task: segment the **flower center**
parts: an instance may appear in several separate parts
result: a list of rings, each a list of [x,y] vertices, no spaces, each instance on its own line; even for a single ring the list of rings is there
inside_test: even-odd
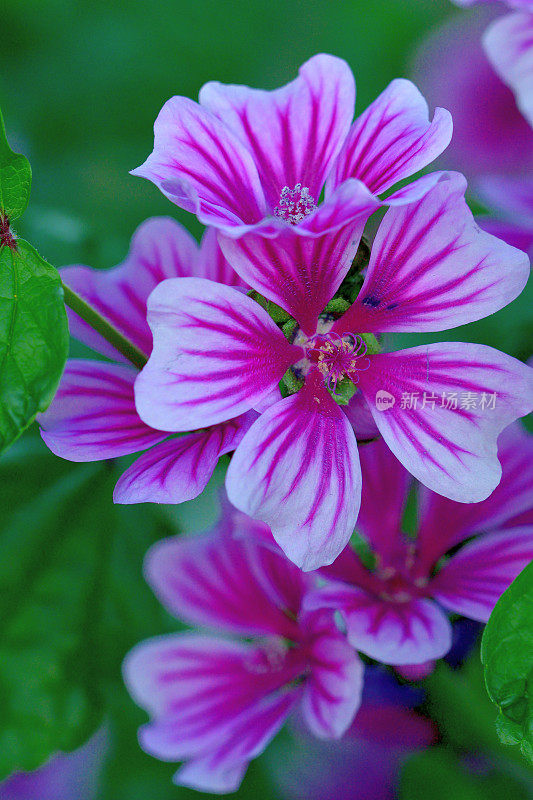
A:
[[[287,186],[283,187],[280,197],[279,203],[274,210],[274,215],[293,225],[298,223],[317,208],[316,204],[307,187],[302,187],[302,183],[297,183],[292,190]]]
[[[368,368],[368,359],[363,358],[367,352],[367,345],[363,337],[348,332],[341,335],[334,333],[319,333],[307,340],[305,347],[305,355],[310,363],[316,365],[324,377],[327,388],[335,394],[338,383],[346,377],[353,382],[355,372]]]

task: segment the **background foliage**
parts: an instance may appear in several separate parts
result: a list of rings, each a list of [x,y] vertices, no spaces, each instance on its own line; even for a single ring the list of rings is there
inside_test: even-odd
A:
[[[211,79],[272,88],[292,78],[301,62],[320,50],[337,54],[351,63],[358,85],[358,110],[362,109],[395,77],[408,75],[412,50],[439,21],[458,11],[446,0],[268,0],[158,0],[149,4],[144,0],[3,0],[0,30],[0,100],[12,148],[29,156],[34,176],[31,202],[18,229],[51,264],[84,263],[107,268],[124,258],[133,229],[149,215],[172,214],[199,236],[199,225],[172,205],[149,183],[128,174],[152,149],[152,124],[163,102],[175,93],[196,97],[201,84]],[[115,508],[111,499],[114,465],[70,465],[49,454],[33,431],[29,433],[0,461],[0,573],[0,777],[15,769],[33,769],[55,749],[75,747],[104,716],[111,721],[112,747],[99,800],[167,800],[199,796],[171,786],[172,767],[145,756],[136,744],[136,728],[145,716],[130,702],[120,684],[120,663],[127,649],[140,639],[175,628],[141,580],[142,556],[151,542],[174,531],[205,528],[216,516],[215,481],[208,496],[177,509]],[[459,673],[443,666],[428,683],[428,708],[441,727],[440,746],[413,759],[403,774],[401,800],[427,797],[428,782],[458,800],[509,796],[512,800],[529,797],[527,767],[518,753],[499,745],[494,729],[495,711],[483,688],[478,650]],[[441,338],[481,341],[523,358],[530,356],[533,337],[530,293],[489,319],[446,334]],[[270,798],[275,791],[261,762],[252,765],[238,797]],[[483,766],[466,774],[472,759]]]

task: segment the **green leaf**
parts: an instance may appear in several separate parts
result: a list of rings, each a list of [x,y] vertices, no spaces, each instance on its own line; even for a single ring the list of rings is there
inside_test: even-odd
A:
[[[112,505],[112,488],[118,474],[109,463],[74,465],[50,455],[42,443],[29,435],[16,444],[0,463],[0,627],[0,780],[15,770],[34,770],[56,751],[73,749],[84,741],[107,714],[106,697],[109,685],[120,683],[120,665],[127,650],[142,638],[165,631],[168,627],[163,610],[142,579],[142,561],[149,544],[169,532],[153,506],[131,507]]]
[[[496,725],[501,741],[506,744],[517,744],[525,756],[533,761],[533,561],[515,580],[499,599],[486,626],[482,640],[481,657],[485,670],[485,681],[490,698],[500,707]]]
[[[0,247],[0,452],[6,449],[32,421],[39,411],[44,411],[51,401],[57,388],[68,352],[68,328],[60,277],[56,270],[40,257],[33,247],[19,238],[15,247]]]
[[[0,217],[6,218],[10,222],[22,215],[28,204],[31,186],[31,169],[29,161],[24,155],[15,153],[10,148],[7,139],[2,115],[0,110]]]

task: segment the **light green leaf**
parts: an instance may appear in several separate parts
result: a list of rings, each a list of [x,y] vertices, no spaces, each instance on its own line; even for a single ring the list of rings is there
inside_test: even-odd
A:
[[[28,204],[31,186],[31,169],[29,161],[24,155],[13,152],[8,144],[2,115],[0,110],[0,217],[7,218],[8,222],[21,216]]]
[[[496,725],[501,741],[506,744],[518,744],[526,757],[533,761],[533,563],[530,563],[515,580],[498,601],[486,626],[482,641],[481,656],[485,671],[485,680],[489,696],[500,708]]]
[[[32,421],[37,413],[46,409],[53,397],[60,379],[68,351],[68,327],[60,277],[56,270],[40,257],[33,247],[23,240],[17,239],[16,248],[5,246],[0,248],[0,452],[6,449]]]
[[[0,463],[0,631],[0,780],[15,770],[34,770],[58,750],[69,751],[83,742],[107,714],[106,696],[110,685],[120,683],[120,664],[127,650],[140,639],[166,630],[163,610],[142,579],[142,559],[151,543],[169,532],[160,520],[157,508],[114,506],[111,491],[118,474],[109,463],[73,465],[49,454],[42,443],[30,435],[21,440]]]

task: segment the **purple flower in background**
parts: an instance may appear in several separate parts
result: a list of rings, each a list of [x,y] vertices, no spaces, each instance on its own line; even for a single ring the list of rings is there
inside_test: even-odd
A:
[[[432,104],[437,100],[451,112],[454,125],[452,141],[444,154],[437,160],[437,166],[458,169],[466,175],[470,183],[474,177],[497,170],[505,174],[522,174],[533,171],[533,130],[519,110],[513,93],[494,70],[482,45],[482,35],[484,30],[502,8],[498,4],[491,3],[489,8],[482,9],[471,15],[459,14],[441,24],[423,43],[416,52],[411,71],[414,79]]]
[[[299,706],[309,729],[318,737],[339,738],[351,724],[361,699],[363,665],[338,629],[331,611],[302,613],[302,600],[313,580],[267,546],[235,539],[230,516],[225,516],[216,531],[194,538],[177,537],[158,543],[147,555],[146,572],[149,583],[170,612],[188,623],[211,629],[210,633],[191,632],[164,636],[140,644],[125,658],[124,673],[127,686],[137,703],[149,712],[152,720],[140,730],[141,748],[164,761],[185,761],[174,777],[175,783],[210,792],[234,792],[240,784],[250,760],[260,755],[294,709]]]
[[[339,58],[320,53],[305,63],[294,81],[273,92],[211,82],[201,89],[198,104],[185,97],[173,97],[165,104],[156,121],[154,152],[133,174],[148,178],[174,203],[196,214],[202,223],[215,226],[234,238],[253,230],[269,238],[290,227],[296,233],[310,237],[356,224],[361,228],[369,215],[383,204],[403,204],[419,197],[437,180],[435,175],[424,177],[383,200],[378,196],[432,162],[448,146],[452,131],[451,117],[446,110],[438,108],[430,123],[427,104],[414,85],[407,80],[395,80],[352,125],[355,103],[355,83],[349,66]],[[318,203],[324,188],[324,203]]]
[[[238,445],[226,476],[230,501],[244,512],[267,523],[287,556],[306,571],[332,562],[347,543],[357,518],[362,483],[354,429],[372,421],[394,453],[411,473],[431,489],[461,502],[483,501],[498,484],[501,474],[496,441],[501,430],[533,407],[533,370],[489,346],[457,343],[437,344],[384,354],[373,334],[398,331],[439,331],[479,319],[503,307],[520,293],[528,278],[529,264],[526,255],[480,230],[464,201],[466,182],[460,174],[450,172],[417,203],[388,210],[377,234],[364,283],[353,305],[342,299],[342,283],[350,268],[352,244],[349,237],[303,238],[287,233],[278,236],[274,255],[271,240],[254,234],[232,242],[225,254],[244,280],[296,319],[281,330],[261,305],[233,288],[194,278],[162,282],[148,301],[148,320],[154,336],[154,351],[134,386],[140,417],[153,427],[179,431],[217,424],[253,409],[263,411]],[[326,306],[341,287],[336,299],[346,311],[337,320]],[[278,384],[282,378],[289,396],[281,399]],[[253,248],[245,240],[253,237]]]
[[[515,94],[518,106],[530,124],[533,124],[533,0],[505,0],[505,4],[512,9],[511,13],[499,18],[489,26],[483,37],[483,45],[487,55],[497,73]],[[474,5],[477,0],[453,0],[457,5],[466,6]]]
[[[54,756],[48,763],[35,771],[17,773],[0,783],[0,800],[93,800],[97,797],[99,779],[108,747],[108,735],[103,727],[84,745],[75,751]]]
[[[208,482],[220,456],[234,449],[255,415],[241,416],[179,438],[169,438],[169,432],[148,427],[137,415],[134,400],[134,382],[139,372],[131,365],[90,360],[69,359],[59,389],[49,409],[38,418],[44,443],[59,457],[78,462],[113,458],[149,449],[124,472],[115,487],[114,500],[120,503],[152,502],[177,503],[197,497]],[[171,277],[192,275],[234,286],[242,283],[221,254],[214,230],[207,231],[200,248],[186,230],[169,218],[153,218],[144,222],[135,233],[128,256],[122,264],[112,270],[97,270],[82,266],[65,267],[61,272],[63,281],[88,302],[145,355],[149,355],[152,345],[151,333],[146,321],[146,303],[148,296],[159,282]],[[115,362],[125,362],[124,357],[77,315],[69,310],[69,325],[73,336]]]
[[[503,470],[502,481],[489,499],[474,505],[457,504],[421,487],[419,500],[420,516],[415,536],[410,538],[402,532],[402,519],[411,483],[409,475],[381,441],[366,445],[361,453],[365,490],[357,527],[375,555],[375,566],[365,566],[351,547],[346,548],[334,564],[321,572],[331,582],[306,597],[305,607],[310,610],[333,608],[341,613],[346,625],[348,639],[355,648],[384,663],[413,665],[444,656],[451,647],[451,626],[442,608],[475,620],[486,622],[497,600],[518,574],[533,558],[533,437],[518,425],[507,429],[500,439],[500,454]],[[444,557],[452,549],[452,556]]]
[[[298,720],[289,727],[290,740],[274,747],[267,757],[271,772],[284,800],[393,800],[396,796],[397,784],[402,763],[409,755],[432,745],[436,733],[432,723],[412,710],[414,692],[397,684],[391,675],[376,668],[367,668],[362,703],[352,726],[340,742],[319,741],[309,736]],[[288,750],[291,755],[290,760],[285,757]]]
[[[477,181],[476,190],[477,195],[487,206],[491,212],[489,216],[482,216],[478,218],[479,224],[487,231],[503,239],[507,242],[531,254],[533,253],[533,179],[529,177],[497,175],[492,174],[484,176]]]

